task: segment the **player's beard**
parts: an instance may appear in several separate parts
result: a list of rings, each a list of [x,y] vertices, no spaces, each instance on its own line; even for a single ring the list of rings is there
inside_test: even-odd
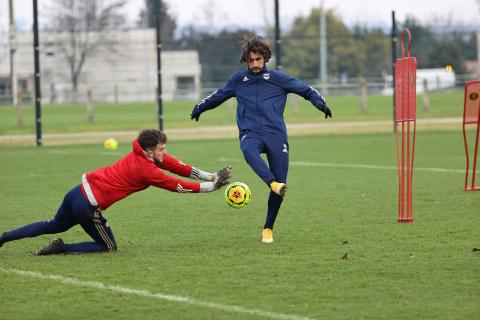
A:
[[[255,73],[258,73],[263,69],[259,67],[255,67],[250,70]]]

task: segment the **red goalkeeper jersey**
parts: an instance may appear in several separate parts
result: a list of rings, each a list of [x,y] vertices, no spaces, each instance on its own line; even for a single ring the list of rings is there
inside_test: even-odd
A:
[[[162,169],[166,170],[184,177],[189,177],[191,172],[192,167],[166,154],[160,167],[151,159],[147,157],[145,152],[140,145],[136,138],[133,142],[133,150],[123,158],[112,164],[102,168],[97,169],[82,176],[82,181],[81,188],[84,195],[92,205],[102,210],[106,209],[114,203],[126,197],[131,194],[145,189],[151,185],[174,192],[200,192],[200,183],[185,181],[173,176],[167,175]]]

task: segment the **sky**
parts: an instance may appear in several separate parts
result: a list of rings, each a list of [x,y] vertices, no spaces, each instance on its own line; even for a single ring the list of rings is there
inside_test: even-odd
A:
[[[391,12],[395,9],[397,21],[403,21],[407,15],[412,15],[422,22],[426,23],[437,22],[445,23],[450,22],[467,26],[475,26],[480,28],[479,17],[480,11],[480,0],[344,0],[279,0],[281,28],[287,28],[296,17],[308,15],[312,8],[318,8],[322,2],[326,10],[331,9],[349,26],[356,24],[387,27],[391,25]],[[176,18],[178,26],[182,27],[192,24],[197,26],[215,29],[243,27],[261,29],[274,23],[274,0],[162,0],[168,4],[170,14]],[[14,0],[15,14],[17,27],[27,30],[31,28],[32,22],[32,0]],[[144,6],[144,0],[128,0],[124,11],[130,23],[134,23],[137,18],[139,10]],[[8,0],[0,0],[0,30],[6,31],[8,24]],[[45,12],[53,0],[38,0],[39,13]]]

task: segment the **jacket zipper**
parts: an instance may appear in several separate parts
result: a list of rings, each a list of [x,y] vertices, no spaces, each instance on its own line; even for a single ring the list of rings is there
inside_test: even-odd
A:
[[[256,106],[258,114],[259,123],[259,127],[260,131],[263,131],[262,118],[261,109],[260,111],[260,106],[258,104],[258,84],[259,80],[258,76],[254,76],[256,77],[255,81],[256,91]]]

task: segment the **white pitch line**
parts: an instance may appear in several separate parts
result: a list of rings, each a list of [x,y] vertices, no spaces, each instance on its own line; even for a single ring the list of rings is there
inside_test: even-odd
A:
[[[396,170],[399,169],[395,166],[365,165],[367,164],[353,164],[343,163],[345,164],[337,163],[311,162],[298,161],[290,161],[290,165],[295,166],[315,166],[322,167],[345,168],[363,169],[384,170]],[[414,167],[414,171],[438,172],[449,173],[461,173],[465,174],[465,169],[455,169],[424,167]],[[238,162],[243,161],[238,159],[220,158],[219,157],[219,161],[224,162]]]
[[[248,309],[240,306],[221,304],[198,300],[187,297],[152,292],[145,290],[141,290],[115,285],[109,285],[94,281],[85,281],[57,275],[50,275],[37,272],[14,269],[6,269],[0,268],[0,271],[6,273],[58,282],[63,284],[112,291],[120,293],[157,299],[172,302],[182,303],[230,312],[240,313],[245,314],[258,316],[272,319],[287,320],[313,320],[312,318],[271,312],[253,309]]]

